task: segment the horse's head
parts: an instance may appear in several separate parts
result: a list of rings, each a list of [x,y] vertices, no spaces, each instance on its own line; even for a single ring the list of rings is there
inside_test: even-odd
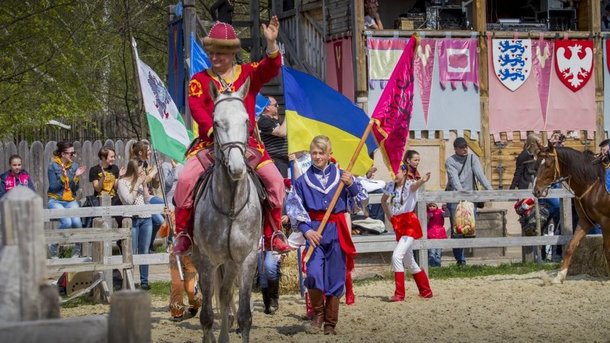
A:
[[[536,160],[536,168],[537,172],[534,184],[533,194],[537,197],[543,197],[547,195],[550,187],[554,183],[560,178],[559,163],[557,156],[557,151],[551,143],[546,147],[539,145],[539,151]]]
[[[232,180],[241,180],[246,174],[247,169],[246,158],[246,152],[249,133],[249,116],[244,105],[244,99],[247,95],[251,79],[247,79],[237,92],[233,93],[226,91],[220,94],[213,82],[210,82],[210,90],[212,98],[214,102],[213,123],[216,157],[217,161],[223,164],[226,168]]]

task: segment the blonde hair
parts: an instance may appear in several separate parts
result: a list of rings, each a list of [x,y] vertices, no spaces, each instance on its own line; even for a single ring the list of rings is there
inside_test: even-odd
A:
[[[311,140],[310,146],[310,150],[315,147],[327,153],[331,153],[332,147],[329,137],[324,135],[319,135],[315,137]]]
[[[530,154],[535,155],[538,153],[539,149],[539,145],[541,144],[541,140],[539,136],[536,134],[532,133],[528,135],[523,149],[529,152]]]

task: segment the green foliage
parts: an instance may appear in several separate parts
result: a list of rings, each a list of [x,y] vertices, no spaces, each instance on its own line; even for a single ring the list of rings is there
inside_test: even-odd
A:
[[[135,83],[130,39],[132,35],[137,39],[141,58],[161,75],[165,73],[167,54],[167,7],[176,0],[149,1],[139,0],[73,0],[39,1],[5,0],[0,3],[0,50],[4,52],[0,58],[0,118],[0,138],[15,132],[43,127],[49,120],[53,119],[76,127],[91,120],[96,115],[115,116],[124,120],[126,128],[135,135],[140,131],[137,90]]]

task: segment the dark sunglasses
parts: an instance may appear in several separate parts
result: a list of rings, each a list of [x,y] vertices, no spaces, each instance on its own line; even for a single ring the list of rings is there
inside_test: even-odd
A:
[[[78,153],[74,152],[64,152],[64,154],[72,156],[74,156]]]

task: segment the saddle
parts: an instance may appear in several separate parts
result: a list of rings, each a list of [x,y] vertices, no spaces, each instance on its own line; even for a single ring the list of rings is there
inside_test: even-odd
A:
[[[215,158],[213,149],[209,148],[198,152],[196,156],[204,168],[205,172],[200,175],[195,185],[193,193],[193,200],[196,205],[203,194],[207,186],[212,179],[212,173],[215,162]],[[269,206],[271,209],[268,198],[268,194],[259,176],[255,171],[256,166],[259,164],[262,157],[262,153],[254,148],[248,147],[246,153],[248,167],[247,171],[252,180],[260,200],[262,207]]]

